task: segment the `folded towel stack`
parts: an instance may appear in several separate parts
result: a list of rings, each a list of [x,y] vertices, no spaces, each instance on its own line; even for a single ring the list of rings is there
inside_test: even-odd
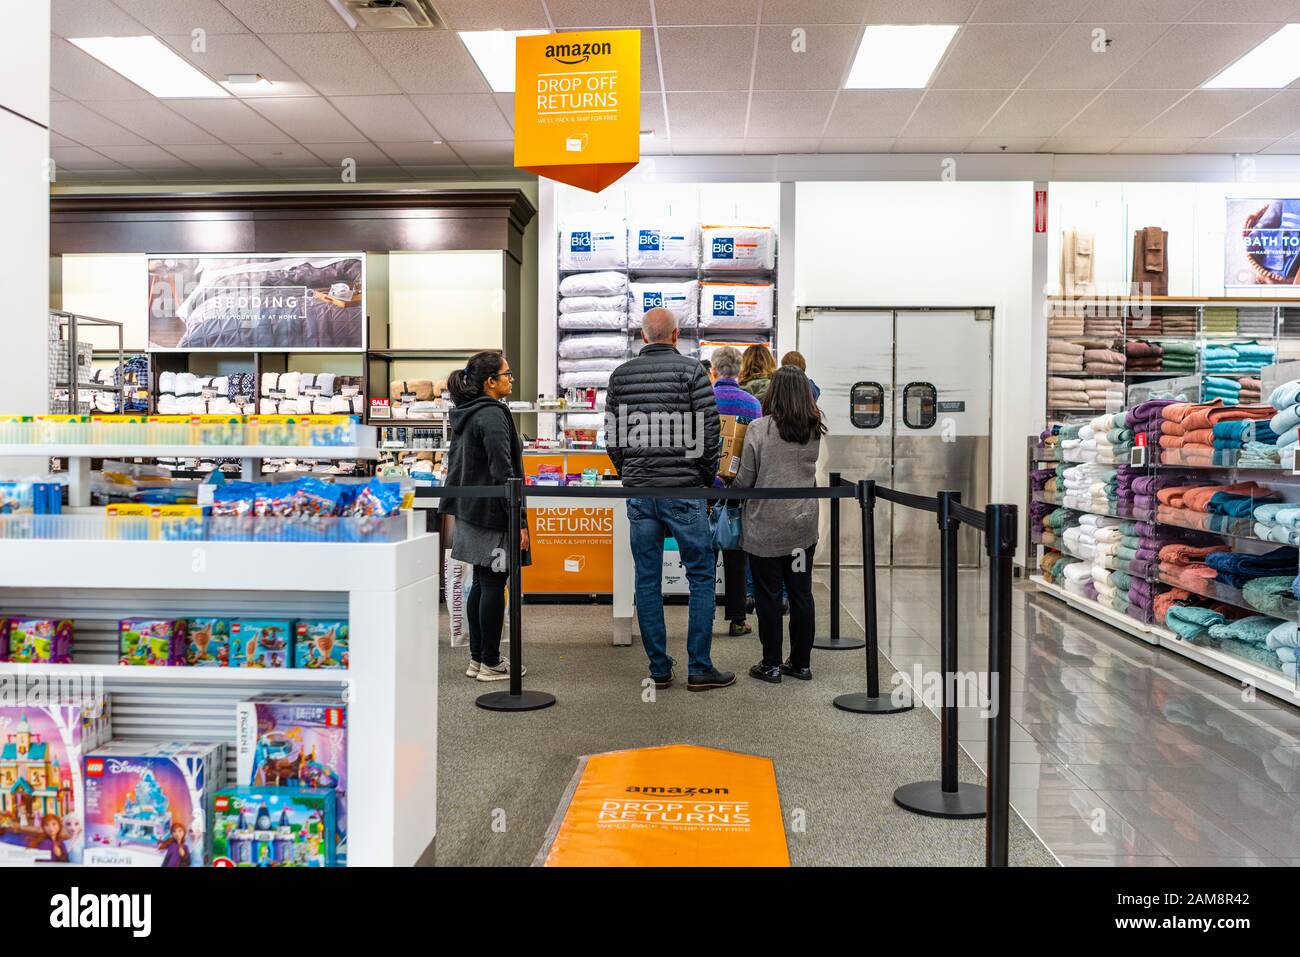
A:
[[[1048,344],[1048,350],[1049,374],[1053,372],[1064,373],[1076,373],[1084,371],[1084,354],[1085,350],[1083,345],[1069,340],[1051,339]]]
[[[1261,404],[1261,381],[1259,377],[1253,376],[1242,376],[1237,381],[1239,388],[1239,401],[1243,404]]]
[[[1093,374],[1109,375],[1114,374],[1122,374],[1125,369],[1125,355],[1111,348],[1089,348],[1084,350],[1084,371]]]
[[[1251,580],[1268,576],[1280,576],[1291,572],[1293,577],[1300,559],[1300,553],[1293,547],[1283,547],[1261,554],[1231,551],[1205,556],[1205,564],[1216,572],[1216,580],[1235,588],[1241,588]]]
[[[1142,340],[1130,340],[1125,345],[1126,367],[1129,372],[1144,372],[1161,371],[1162,365],[1163,348],[1158,344]]]
[[[1084,319],[1082,314],[1067,307],[1054,306],[1048,318],[1048,337],[1059,337],[1084,336]]]
[[[1162,370],[1176,374],[1196,372],[1197,349],[1195,341],[1175,340],[1161,340],[1160,345],[1162,349]]]
[[[1125,335],[1130,338],[1140,338],[1163,335],[1163,317],[1164,309],[1160,307],[1149,307],[1144,310],[1133,308],[1129,310],[1125,318]]]
[[[1222,399],[1225,405],[1236,405],[1239,401],[1241,389],[1240,384],[1234,379],[1206,374],[1202,381],[1202,398],[1207,399]]]
[[[1203,308],[1202,319],[1202,331],[1211,334],[1236,334],[1238,330],[1238,311],[1236,307],[1218,306],[1207,306]]]
[[[1162,311],[1162,335],[1170,338],[1193,337],[1198,333],[1198,320],[1196,312],[1190,309],[1165,307]]]
[[[1124,336],[1124,321],[1121,315],[1087,315],[1084,319],[1084,332],[1086,336],[1116,339]]]
[[[1272,338],[1275,334],[1276,319],[1274,307],[1242,307],[1238,309],[1237,322],[1237,334],[1248,336],[1256,336],[1264,338]]]

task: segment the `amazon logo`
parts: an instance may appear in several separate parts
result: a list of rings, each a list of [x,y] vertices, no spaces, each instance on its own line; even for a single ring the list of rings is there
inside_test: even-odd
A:
[[[587,62],[594,56],[609,55],[613,51],[610,42],[600,42],[588,43],[547,44],[544,56],[566,65],[577,65]]]

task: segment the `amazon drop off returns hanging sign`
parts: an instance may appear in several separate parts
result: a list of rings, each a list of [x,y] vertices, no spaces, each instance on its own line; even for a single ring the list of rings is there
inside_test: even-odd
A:
[[[521,36],[516,39],[515,166],[550,179],[598,193],[638,165],[640,157],[640,30],[631,29]]]

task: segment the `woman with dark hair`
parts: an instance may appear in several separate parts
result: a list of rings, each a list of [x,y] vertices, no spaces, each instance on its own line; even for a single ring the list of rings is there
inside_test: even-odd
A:
[[[772,374],[776,371],[777,367],[771,350],[767,346],[754,344],[743,352],[738,381],[740,387],[761,400],[769,387]]]
[[[815,609],[812,591],[812,563],[818,535],[818,501],[814,499],[752,499],[746,505],[740,538],[755,584],[756,611],[763,659],[749,670],[752,677],[778,684],[784,674],[803,680],[811,680],[810,657],[815,631]],[[814,487],[820,440],[827,430],[804,373],[794,365],[786,365],[776,371],[762,401],[763,417],[750,424],[746,432],[739,471],[731,487]],[[783,662],[781,595],[783,585],[789,597],[791,655]]]
[[[450,415],[451,432],[446,486],[504,486],[509,478],[523,478],[522,445],[505,400],[512,392],[514,375],[505,356],[499,350],[476,353],[464,367],[448,376],[448,388],[454,407]],[[450,557],[473,565],[473,582],[466,601],[466,617],[470,635],[470,662],[465,675],[484,682],[509,678],[509,662],[499,654],[505,607],[505,590],[509,577],[507,535],[513,527],[505,499],[447,497],[441,501],[440,512],[455,516]],[[520,548],[524,550],[523,564],[529,564],[526,514],[520,516]]]

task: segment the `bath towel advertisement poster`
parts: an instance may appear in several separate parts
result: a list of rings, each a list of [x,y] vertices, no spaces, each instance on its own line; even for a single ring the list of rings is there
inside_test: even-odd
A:
[[[365,256],[355,253],[290,253],[232,256],[171,256],[156,254],[148,256],[148,334],[150,350],[231,350],[358,351],[365,348]]]
[[[630,29],[520,36],[516,41],[515,134],[515,166],[537,175],[598,193],[635,167],[640,159],[640,30]]]
[[[1300,284],[1300,198],[1227,198],[1226,203],[1225,258],[1225,287]]]

